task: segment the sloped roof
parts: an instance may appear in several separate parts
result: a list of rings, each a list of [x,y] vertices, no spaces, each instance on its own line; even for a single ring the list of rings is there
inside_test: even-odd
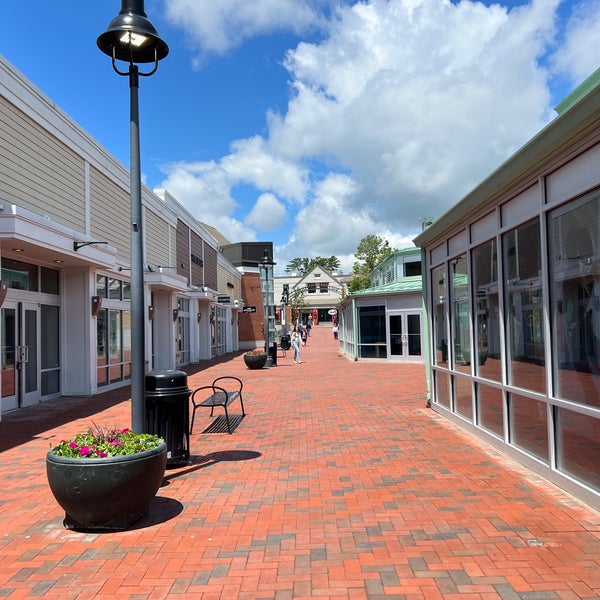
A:
[[[410,276],[401,278],[387,284],[369,288],[348,294],[351,296],[363,296],[387,294],[417,292],[422,292],[422,276]]]

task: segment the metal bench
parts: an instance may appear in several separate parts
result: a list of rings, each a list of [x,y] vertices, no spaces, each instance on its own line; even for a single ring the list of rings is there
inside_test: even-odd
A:
[[[242,393],[243,386],[242,382],[239,378],[232,376],[223,376],[215,379],[211,385],[202,386],[193,391],[191,398],[193,406],[193,410],[190,428],[190,436],[193,428],[196,410],[201,407],[210,408],[211,410],[210,416],[213,417],[213,412],[215,407],[219,406],[224,408],[225,416],[228,431],[231,435],[231,429],[228,410],[228,406],[237,398],[239,398],[242,410],[242,417],[245,416]],[[203,400],[199,401],[195,397],[201,397],[205,395],[209,389],[211,394]],[[228,391],[226,388],[233,388]]]

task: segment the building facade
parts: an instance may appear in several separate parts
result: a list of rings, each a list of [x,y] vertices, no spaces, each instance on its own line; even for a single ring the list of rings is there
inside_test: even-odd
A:
[[[429,348],[431,405],[435,410],[598,509],[600,505],[600,92],[598,71],[556,109],[559,116],[449,211],[414,240],[424,253]]]
[[[423,319],[422,282],[422,269],[421,252],[419,248],[409,248],[395,251],[375,268],[371,275],[371,287],[348,295],[341,302],[339,308],[339,331],[340,347],[343,352],[356,360],[363,359],[381,359],[406,362],[424,362],[426,357],[425,337],[425,324]]]
[[[337,306],[347,292],[344,278],[333,274],[318,265],[305,275],[294,275],[279,277],[275,277],[275,284],[274,295],[275,299],[279,304],[280,320],[286,311],[282,309],[284,293],[286,289],[289,304],[292,308],[290,314],[291,320],[299,319],[304,325],[308,324],[309,318],[314,325],[324,324],[331,325],[337,317]]]
[[[0,56],[0,325],[2,372],[0,380],[0,413],[65,395],[89,396],[129,382],[131,337],[129,260],[130,250],[129,172],[8,62]],[[146,361],[148,369],[169,369],[237,350],[237,314],[241,306],[241,273],[218,252],[218,241],[164,190],[152,191],[142,188],[146,315]]]

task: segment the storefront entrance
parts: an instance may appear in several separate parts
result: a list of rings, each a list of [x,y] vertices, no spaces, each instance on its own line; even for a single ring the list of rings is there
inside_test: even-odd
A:
[[[411,360],[422,359],[422,349],[421,312],[402,312],[397,314],[389,314],[388,328],[389,336],[390,359],[410,361]]]
[[[6,302],[1,311],[1,330],[2,346],[1,350],[2,368],[1,384],[2,388],[2,412],[38,403],[40,398],[39,341],[39,305],[30,302]]]

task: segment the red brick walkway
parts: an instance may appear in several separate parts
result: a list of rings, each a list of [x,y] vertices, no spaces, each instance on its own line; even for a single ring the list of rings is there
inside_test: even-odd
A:
[[[63,514],[47,488],[44,459],[48,446],[91,424],[130,425],[128,389],[90,399],[64,399],[4,416],[0,429],[0,598],[123,598],[156,600],[163,598],[281,600],[311,598],[352,599],[521,599],[528,600],[600,598],[600,516],[497,452],[467,437],[461,430],[425,407],[424,366],[350,361],[339,355],[329,328],[317,327],[302,352],[303,364],[295,365],[289,352],[276,368],[248,371],[239,354],[190,369],[189,387],[199,386],[224,373],[242,376],[247,414],[232,434],[206,432],[212,422],[208,410],[199,411],[192,440],[192,464],[169,471],[149,512],[131,531],[88,535],[63,529]]]

